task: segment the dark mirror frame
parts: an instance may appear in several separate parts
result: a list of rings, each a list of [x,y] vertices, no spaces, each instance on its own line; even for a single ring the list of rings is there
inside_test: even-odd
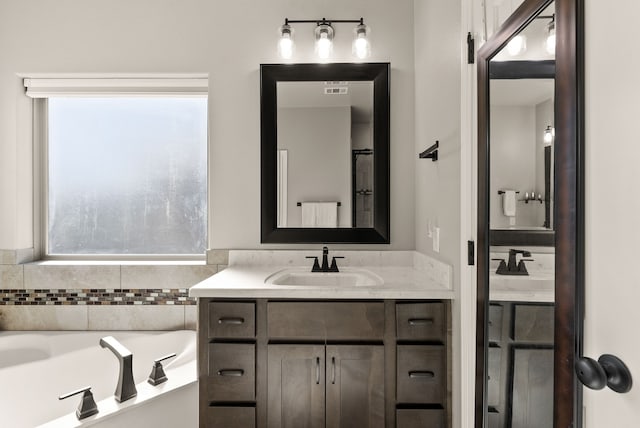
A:
[[[555,172],[554,176],[555,271],[554,350],[554,428],[582,427],[582,390],[573,367],[577,356],[582,354],[583,305],[584,291],[584,142],[584,0],[555,0],[556,21],[555,129]],[[476,355],[476,374],[475,427],[488,428],[486,416],[488,331],[487,326],[489,307],[489,178],[489,62],[508,42],[511,38],[522,30],[554,0],[525,0],[490,39],[479,49],[477,62],[478,80],[478,224]]]
[[[390,232],[390,122],[389,93],[390,63],[334,63],[330,64],[260,64],[261,78],[261,243],[365,243],[388,244]],[[277,83],[281,81],[372,81],[374,85],[373,99],[374,200],[374,228],[277,228]]]
[[[506,79],[555,79],[555,60],[543,60],[539,61],[510,61],[490,62],[488,71],[490,80]],[[490,246],[554,246],[555,240],[555,227],[548,230],[526,230],[490,229]]]

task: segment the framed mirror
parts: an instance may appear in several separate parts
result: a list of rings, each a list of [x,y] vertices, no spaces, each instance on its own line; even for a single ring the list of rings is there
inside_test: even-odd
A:
[[[531,427],[581,427],[581,391],[574,369],[574,360],[582,351],[582,308],[584,273],[584,237],[583,114],[582,0],[525,0],[478,52],[478,188],[477,327],[475,426],[480,428]],[[540,52],[546,48],[531,32],[547,36],[552,21],[555,32],[555,58]],[[538,56],[505,53],[519,35],[528,36],[527,50],[538,51]],[[552,134],[550,144],[544,138],[548,126]],[[509,205],[503,200],[506,191],[511,191]],[[536,212],[525,212],[528,204],[534,204]],[[544,259],[551,262],[543,270]]]
[[[345,64],[261,64],[261,243],[389,243],[389,63],[353,63]]]

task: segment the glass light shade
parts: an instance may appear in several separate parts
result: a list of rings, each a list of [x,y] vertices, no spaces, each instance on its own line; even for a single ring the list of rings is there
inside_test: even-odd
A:
[[[516,56],[522,53],[526,50],[526,38],[523,34],[519,34],[514,37],[506,46],[508,54],[512,56]]]
[[[550,146],[553,141],[555,133],[555,129],[548,125],[544,132],[543,139],[545,147],[546,146]]]
[[[355,36],[352,47],[352,52],[356,57],[360,59],[364,59],[370,56],[371,51],[370,47],[370,43],[367,36],[369,32],[368,28],[363,24],[361,24],[356,27],[355,32]]]
[[[329,58],[331,54],[333,46],[333,28],[329,25],[325,24],[321,24],[316,27],[315,33],[316,37],[315,48],[316,53],[320,59],[325,60]]]
[[[281,36],[278,42],[278,53],[281,58],[286,59],[291,59],[293,55],[294,45],[292,34],[292,30],[290,26],[285,24],[280,28],[280,32]]]
[[[555,25],[553,21],[549,24],[549,32],[545,43],[546,51],[550,54],[555,54],[556,40],[556,36]]]

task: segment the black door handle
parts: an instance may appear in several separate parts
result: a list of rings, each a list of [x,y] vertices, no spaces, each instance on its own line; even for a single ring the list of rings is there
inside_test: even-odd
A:
[[[625,393],[631,390],[632,384],[632,377],[630,372],[624,362],[615,356],[608,354],[604,354],[596,361],[588,357],[582,357],[577,360],[575,364],[575,370],[579,380],[587,387],[596,390],[602,389],[607,386],[614,391],[620,393]]]

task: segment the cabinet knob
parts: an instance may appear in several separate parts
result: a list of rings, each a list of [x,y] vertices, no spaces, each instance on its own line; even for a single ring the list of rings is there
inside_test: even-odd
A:
[[[626,365],[618,357],[608,354],[604,354],[596,361],[588,357],[582,357],[577,360],[575,364],[575,370],[579,380],[590,389],[599,390],[607,386],[614,391],[620,393],[625,393],[631,390],[632,384],[632,377],[630,372]]]

